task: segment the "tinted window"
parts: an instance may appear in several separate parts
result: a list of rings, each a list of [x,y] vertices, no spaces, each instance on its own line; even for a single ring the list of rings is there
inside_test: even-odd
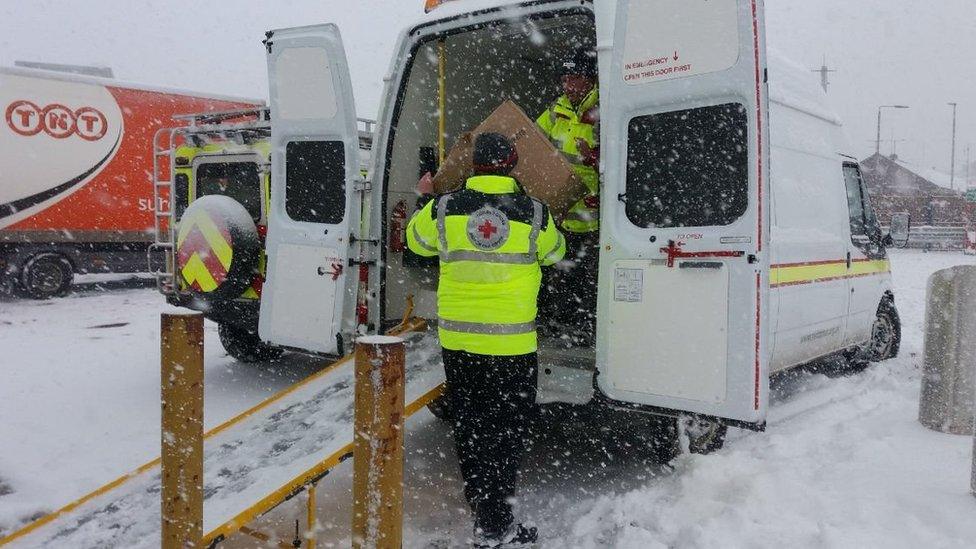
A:
[[[720,226],[730,224],[743,215],[748,205],[747,118],[745,108],[740,104],[721,105],[633,118],[629,124],[626,208],[627,217],[638,227]]]
[[[288,216],[297,221],[331,224],[339,224],[344,217],[346,185],[345,176],[345,153],[343,141],[294,141],[286,144],[286,178],[285,205]]]
[[[181,218],[182,214],[185,210],[188,202],[189,190],[189,177],[183,173],[178,173],[174,175],[175,195],[174,207],[176,219]]]
[[[255,221],[261,220],[261,190],[259,170],[257,164],[253,162],[229,162],[225,163],[204,163],[197,166],[196,173],[196,191],[197,197],[209,195],[224,195],[233,198],[243,206]]]
[[[865,224],[865,210],[861,187],[859,174],[856,168],[849,165],[844,165],[844,172],[848,203],[851,232],[852,235],[868,235]]]

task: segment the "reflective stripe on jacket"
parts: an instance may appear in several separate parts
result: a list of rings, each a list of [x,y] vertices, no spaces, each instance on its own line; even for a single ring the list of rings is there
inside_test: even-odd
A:
[[[583,139],[592,149],[599,146],[598,128],[591,122],[582,120],[588,112],[598,107],[599,98],[598,91],[595,87],[583,100],[578,107],[574,108],[567,96],[563,95],[548,109],[537,118],[536,123],[550,139],[554,145],[567,159],[580,179],[586,186],[589,193],[589,201],[593,204],[593,198],[599,196],[599,177],[596,168],[582,164],[576,139]],[[572,206],[562,224],[563,229],[576,233],[584,233],[599,230],[599,210],[586,204],[587,196]]]
[[[431,201],[413,215],[407,227],[407,242],[411,251],[423,256],[440,257],[440,276],[438,290],[439,338],[443,348],[479,354],[511,356],[531,353],[537,350],[536,330],[537,298],[541,282],[541,265],[550,265],[562,259],[565,252],[565,241],[544,204],[522,193],[514,178],[501,176],[476,176],[468,179],[464,189]]]

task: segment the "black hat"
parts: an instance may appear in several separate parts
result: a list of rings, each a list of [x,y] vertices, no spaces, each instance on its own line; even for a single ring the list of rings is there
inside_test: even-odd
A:
[[[506,137],[498,133],[489,132],[480,134],[475,139],[473,154],[473,165],[475,173],[480,174],[507,175],[516,165],[518,161],[517,151]]]
[[[582,48],[577,50],[561,64],[560,71],[560,75],[581,75],[593,78],[597,77],[597,64],[595,51],[587,48]]]

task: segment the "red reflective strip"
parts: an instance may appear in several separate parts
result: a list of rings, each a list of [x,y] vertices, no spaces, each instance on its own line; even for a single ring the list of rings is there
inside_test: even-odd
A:
[[[761,274],[757,272],[756,277],[756,324],[755,347],[755,369],[754,376],[755,380],[754,397],[754,409],[758,411],[760,407],[760,392],[761,388],[760,379],[761,372],[760,361],[760,336],[761,332],[760,328],[761,316]]]
[[[367,299],[368,285],[368,275],[369,273],[367,264],[360,264],[359,269],[359,294],[357,302],[357,322],[361,325],[366,325],[368,322],[368,303]]]
[[[763,155],[762,128],[762,83],[760,59],[758,8],[756,0],[752,0],[752,10],[754,41],[754,55],[756,88],[757,142],[758,174],[758,204],[757,241],[758,251],[762,252],[763,196]],[[754,407],[758,412],[760,404],[760,359],[761,317],[760,313],[761,295],[761,273],[756,273],[757,288],[756,299],[756,324],[755,347],[755,388]]]
[[[756,91],[757,137],[758,177],[758,218],[757,237],[758,251],[762,251],[763,195],[763,159],[762,122],[762,99],[761,88],[762,84],[760,60],[759,33],[758,8],[756,0],[752,0],[752,13],[753,21]]]

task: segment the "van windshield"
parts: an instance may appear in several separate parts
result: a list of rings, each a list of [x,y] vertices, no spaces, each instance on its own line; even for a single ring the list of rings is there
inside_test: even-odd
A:
[[[627,216],[638,228],[728,226],[744,214],[748,205],[747,117],[744,105],[733,103],[636,117],[629,123],[626,207]]]
[[[261,188],[258,167],[255,162],[209,162],[198,165],[196,172],[196,193],[197,197],[209,195],[222,195],[231,197],[244,206],[255,222],[261,220]]]

